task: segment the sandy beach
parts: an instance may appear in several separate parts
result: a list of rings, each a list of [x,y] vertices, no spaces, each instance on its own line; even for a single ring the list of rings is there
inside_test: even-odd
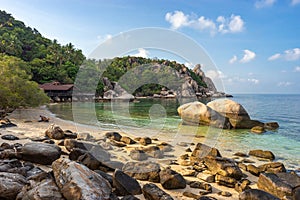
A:
[[[7,142],[12,144],[17,142],[23,144],[30,142],[32,138],[45,136],[45,130],[52,124],[56,124],[64,130],[70,130],[76,133],[79,129],[94,136],[96,141],[103,139],[106,132],[99,130],[95,127],[88,126],[77,124],[73,122],[60,119],[56,117],[44,107],[39,108],[21,109],[15,111],[8,116],[10,120],[17,125],[16,127],[4,128],[0,129],[1,135],[11,134],[20,138],[20,140],[14,141],[9,141],[0,139],[0,143]],[[192,169],[190,166],[170,165],[170,161],[176,161],[179,156],[186,153],[185,150],[189,147],[192,151],[197,142],[203,142],[204,138],[199,138],[186,138],[186,140],[192,139],[189,145],[177,145],[172,144],[173,150],[164,154],[164,158],[160,159],[155,159],[154,161],[160,164],[162,168],[170,167],[174,170],[181,173],[186,172]],[[221,200],[238,199],[239,193],[232,188],[221,186],[216,183],[211,183],[213,188],[213,192],[207,195]],[[124,163],[128,161],[132,161],[129,156],[130,150],[140,145],[134,144],[124,148],[116,147],[109,151],[112,156],[112,160],[120,161]],[[175,199],[192,199],[182,195],[185,190],[197,194],[199,193],[198,189],[187,187],[185,189],[169,190],[164,190],[168,193]],[[251,181],[251,188],[257,188],[256,182],[259,178],[247,172],[243,171],[247,175],[247,179]],[[161,137],[154,139],[153,145],[163,142],[170,142],[166,136],[161,135]],[[47,116],[50,118],[50,122],[38,122],[40,115]],[[220,191],[227,191],[231,193],[232,197],[224,197],[217,194]],[[250,157],[254,165],[259,165],[265,162],[260,160],[259,160],[254,157]],[[223,154],[230,158],[241,159],[231,154],[235,153],[233,149],[231,153],[227,152]],[[200,180],[192,176],[185,176],[184,178],[189,181]],[[142,185],[147,183],[146,181],[138,181]],[[137,198],[144,199],[143,195],[138,195]],[[156,184],[161,188],[162,188],[160,184]],[[124,132],[119,134],[124,135]],[[191,155],[191,152],[187,154]]]

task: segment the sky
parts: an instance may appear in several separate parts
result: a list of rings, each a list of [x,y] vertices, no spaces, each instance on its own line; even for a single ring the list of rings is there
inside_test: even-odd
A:
[[[300,0],[175,0],[153,0],[149,1],[131,0],[115,0],[109,1],[97,0],[42,0],[0,0],[0,9],[9,13],[17,19],[23,21],[26,25],[37,29],[42,35],[51,39],[57,39],[60,44],[72,43],[88,57],[98,45],[127,31],[149,27],[168,29],[184,35],[200,45],[214,63],[215,67],[202,65],[202,69],[210,78],[222,80],[222,85],[217,85],[218,89],[232,94],[241,93],[265,93],[288,94],[300,94]],[[155,57],[176,60],[176,56],[155,50],[141,48],[130,54],[153,58]],[[186,61],[187,66],[191,66],[198,63],[190,63]]]

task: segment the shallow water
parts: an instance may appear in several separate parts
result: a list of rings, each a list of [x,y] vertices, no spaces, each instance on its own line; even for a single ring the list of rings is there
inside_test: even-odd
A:
[[[232,151],[233,153],[239,151],[246,153],[251,149],[261,149],[270,150],[276,155],[276,160],[284,163],[288,168],[299,169],[300,165],[300,95],[234,95],[233,100],[241,103],[248,112],[252,119],[256,119],[264,122],[277,121],[281,127],[275,131],[269,131],[260,135],[251,133],[247,130],[223,130],[206,127],[194,127],[181,125],[181,120],[177,113],[177,108],[180,104],[174,99],[141,99],[135,102],[115,102],[93,103],[74,103],[73,105],[69,103],[55,104],[49,106],[49,110],[61,118],[74,121],[78,123],[96,126],[102,130],[120,130],[129,134],[137,136],[145,135],[154,137],[161,134],[169,138],[174,143],[181,141],[189,141],[196,136],[203,136],[206,144],[218,147],[221,151]]]

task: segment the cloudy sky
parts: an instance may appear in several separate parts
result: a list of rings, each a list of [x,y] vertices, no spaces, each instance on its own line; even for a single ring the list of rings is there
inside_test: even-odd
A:
[[[82,0],[46,0],[42,1],[36,0],[0,0],[0,9],[12,14],[16,18],[25,22],[25,24],[39,30],[41,34],[52,39],[56,39],[63,44],[71,42],[87,56],[103,41],[113,38],[119,34],[136,28],[151,27],[167,28],[181,33],[191,38],[203,48],[214,62],[217,68],[212,70],[203,65],[203,69],[210,78],[221,78],[223,85],[222,89],[229,93],[300,93],[300,0],[245,0],[241,1],[233,0],[172,0],[154,0],[150,1],[130,0],[120,0],[108,1],[92,0],[88,1]],[[148,49],[140,48],[134,54],[146,57],[165,57],[170,60],[176,58]]]

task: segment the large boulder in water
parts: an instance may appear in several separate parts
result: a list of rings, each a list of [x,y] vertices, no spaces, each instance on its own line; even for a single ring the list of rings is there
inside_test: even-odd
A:
[[[218,99],[213,101],[212,101],[207,104],[208,107],[219,113],[223,116],[229,118],[229,120],[233,128],[245,128],[250,129],[256,126],[260,126],[263,127],[264,125],[263,123],[256,120],[251,120],[249,115],[245,108],[240,104],[232,100],[228,99]]]
[[[202,103],[195,101],[197,102],[193,102],[185,104],[180,106],[177,110],[184,123],[190,125],[206,125],[215,127],[220,128],[224,128],[228,129],[231,128],[228,118],[223,116],[214,110]]]

